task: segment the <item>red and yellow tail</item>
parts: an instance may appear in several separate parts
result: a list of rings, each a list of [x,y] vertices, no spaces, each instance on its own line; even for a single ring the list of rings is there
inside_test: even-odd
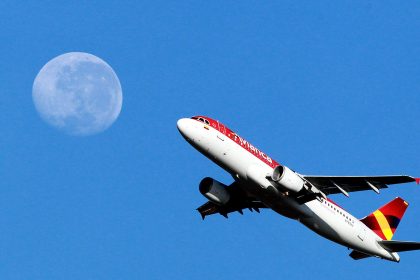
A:
[[[391,240],[396,230],[398,225],[404,214],[408,206],[408,203],[398,196],[397,198],[388,203],[364,218],[360,220],[368,227],[384,240]]]

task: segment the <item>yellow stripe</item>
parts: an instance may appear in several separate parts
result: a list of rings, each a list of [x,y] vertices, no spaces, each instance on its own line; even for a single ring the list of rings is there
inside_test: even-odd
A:
[[[388,222],[383,214],[380,210],[376,210],[373,214],[377,220],[384,235],[387,240],[391,240],[393,236],[393,234]]]

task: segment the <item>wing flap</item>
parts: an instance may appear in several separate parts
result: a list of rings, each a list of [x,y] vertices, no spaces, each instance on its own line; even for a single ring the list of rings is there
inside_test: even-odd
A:
[[[219,205],[210,201],[204,204],[197,208],[203,220],[207,216],[215,214],[219,214],[227,218],[229,213],[236,212],[243,214],[243,209],[248,209],[252,212],[254,210],[259,213],[261,208],[268,208],[262,202],[257,200],[254,198],[247,195],[239,186],[240,182],[235,181],[230,186],[226,187],[231,195],[231,199],[229,201],[226,205]]]
[[[217,213],[227,218],[229,213],[236,212],[243,214],[243,210],[248,208],[251,212],[254,210],[259,213],[261,208],[268,208],[262,202],[258,201],[237,201],[233,203],[229,203],[226,205],[218,205],[214,203],[209,201],[201,206],[197,208],[197,209],[201,216],[204,221],[206,216],[212,215]]]
[[[380,189],[388,188],[388,185],[406,183],[412,182],[416,182],[416,179],[410,176],[402,175],[380,176],[318,176],[304,175],[303,177],[312,184],[320,190],[327,195],[341,193],[345,194],[349,192],[353,192],[369,190],[374,190],[376,193]]]

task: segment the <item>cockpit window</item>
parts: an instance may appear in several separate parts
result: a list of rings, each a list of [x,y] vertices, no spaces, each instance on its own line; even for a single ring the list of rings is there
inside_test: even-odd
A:
[[[208,120],[201,117],[197,118],[193,118],[196,119],[199,121],[208,125],[210,125],[210,122]]]

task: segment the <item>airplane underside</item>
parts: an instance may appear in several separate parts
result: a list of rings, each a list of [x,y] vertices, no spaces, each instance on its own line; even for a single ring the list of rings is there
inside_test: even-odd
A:
[[[372,256],[398,262],[400,258],[396,252],[420,249],[420,243],[414,242],[391,241],[396,229],[408,205],[403,199],[397,198],[360,220],[354,217],[348,212],[328,198],[329,195],[340,194],[349,197],[351,192],[364,191],[373,191],[379,194],[382,189],[387,189],[389,185],[413,182],[420,183],[420,179],[404,175],[370,176],[322,176],[302,175],[277,162],[234,132],[219,122],[210,118],[202,116],[197,116],[190,119],[182,119],[177,122],[178,129],[183,137],[197,150],[233,176],[234,182],[228,186],[214,179],[207,177],[200,182],[199,190],[209,201],[197,208],[203,219],[208,215],[219,214],[227,218],[230,213],[235,212],[243,213],[244,209],[259,212],[263,208],[270,208],[274,211],[284,216],[298,221],[319,235],[353,250],[349,255],[354,259],[362,259]]]

